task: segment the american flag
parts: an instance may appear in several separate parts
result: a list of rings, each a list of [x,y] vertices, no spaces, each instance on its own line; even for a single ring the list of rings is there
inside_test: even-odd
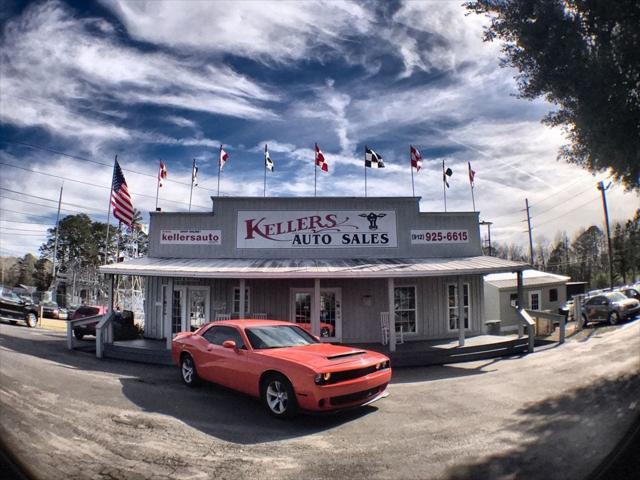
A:
[[[267,144],[265,144],[265,150],[264,154],[265,162],[265,168],[272,172],[274,171],[274,163],[270,157]]]
[[[126,181],[120,166],[116,158],[115,162],[112,182],[111,195],[111,201],[113,208],[114,217],[128,226],[131,227],[133,222],[134,210]]]
[[[416,169],[416,172],[419,172],[422,167],[422,159],[421,154],[418,150],[418,149],[413,146],[410,145],[411,166]]]
[[[468,162],[469,178],[472,189],[474,186],[475,171],[471,168],[470,162]]]
[[[160,164],[158,176],[159,187],[163,187],[164,185],[164,181],[167,177],[167,173],[168,175],[167,169],[165,165],[161,160]]]
[[[319,147],[316,142],[315,147],[315,164],[324,172],[328,172],[328,163],[327,163],[322,151],[321,151]]]
[[[365,145],[365,168],[385,168],[383,161],[382,156],[381,156],[371,149]]]

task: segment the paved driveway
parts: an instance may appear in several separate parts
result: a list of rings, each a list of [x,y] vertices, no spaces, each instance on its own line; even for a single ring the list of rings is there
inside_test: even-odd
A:
[[[584,478],[606,457],[640,413],[640,320],[614,327],[591,328],[561,346],[543,349],[527,356],[438,367],[413,368],[395,371],[389,397],[368,408],[337,415],[281,421],[270,418],[257,401],[212,385],[193,390],[181,386],[177,369],[97,359],[86,353],[67,351],[61,334],[0,324],[0,434],[32,474],[43,479],[110,478],[259,479],[263,478],[296,479],[334,478],[338,479],[517,478],[563,479]]]

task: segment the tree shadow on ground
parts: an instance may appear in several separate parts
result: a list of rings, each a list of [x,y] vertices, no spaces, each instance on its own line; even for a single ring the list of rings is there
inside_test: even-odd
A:
[[[504,432],[505,439],[512,439],[516,435],[525,435],[525,440],[500,454],[487,456],[469,464],[452,467],[445,477],[452,480],[473,479],[552,479],[587,478],[612,450],[640,415],[640,375],[626,375],[620,377],[604,379],[587,386],[569,391],[565,394],[527,405],[517,412],[518,419]],[[583,452],[577,458],[574,452]]]

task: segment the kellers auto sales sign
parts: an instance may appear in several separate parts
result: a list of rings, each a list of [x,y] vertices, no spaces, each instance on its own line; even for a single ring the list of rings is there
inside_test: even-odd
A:
[[[396,216],[394,211],[363,210],[351,211],[239,211],[237,221],[237,248],[260,248],[264,249],[283,248],[338,248],[361,247],[397,247]]]

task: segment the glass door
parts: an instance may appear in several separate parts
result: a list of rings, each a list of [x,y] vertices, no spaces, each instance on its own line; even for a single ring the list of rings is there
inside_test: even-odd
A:
[[[171,332],[173,336],[182,331],[186,331],[186,303],[185,299],[186,295],[186,287],[175,287],[172,294],[171,311]]]
[[[338,288],[327,288],[320,291],[320,310],[319,314],[320,326],[320,339],[323,341],[341,341],[342,334],[341,315],[341,290]],[[300,326],[310,333],[313,333],[311,326],[312,311],[314,302],[314,293],[312,289],[296,289],[292,291],[292,321]]]
[[[188,318],[189,324],[186,330],[191,331],[195,331],[201,326],[210,321],[209,308],[209,295],[210,291],[209,287],[188,287]]]

